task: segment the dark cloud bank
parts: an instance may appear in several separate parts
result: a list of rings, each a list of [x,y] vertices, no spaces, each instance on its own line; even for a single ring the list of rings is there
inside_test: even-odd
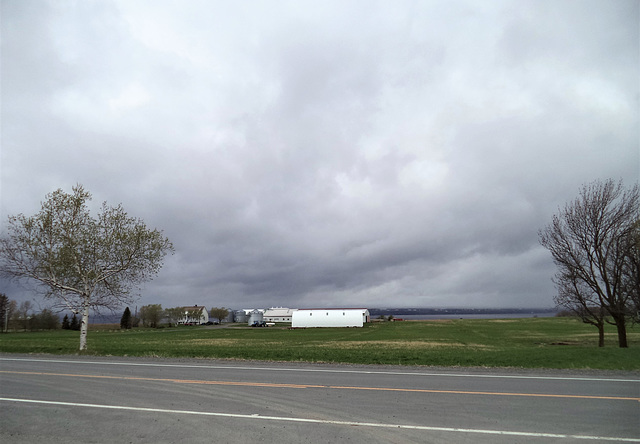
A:
[[[163,230],[177,247],[158,277],[143,288],[140,304],[161,303],[165,308],[186,303],[239,308],[256,306],[543,307],[552,306],[554,268],[549,254],[538,245],[537,232],[560,206],[575,196],[581,184],[600,178],[622,178],[629,184],[639,179],[638,3],[634,1],[410,2],[242,2],[63,2],[7,0],[2,2],[2,224],[8,214],[34,213],[47,192],[81,183],[94,194],[94,202],[122,203],[130,213]],[[29,294],[3,282],[10,298],[28,298]]]

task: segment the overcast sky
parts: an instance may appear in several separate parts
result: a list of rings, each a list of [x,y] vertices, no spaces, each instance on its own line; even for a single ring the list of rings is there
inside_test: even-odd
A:
[[[627,186],[639,180],[639,1],[580,1],[246,1],[70,1],[2,0],[1,219],[4,230],[8,214],[34,214],[47,193],[80,183],[94,195],[93,203],[123,204],[126,211],[165,233],[176,246],[157,278],[144,286],[138,305],[159,303],[166,307],[190,304],[239,308],[279,306],[300,307],[552,307],[554,293],[552,256],[538,244],[538,232],[559,208],[576,196],[581,185],[597,179],[623,179]],[[0,281],[10,299],[32,298],[32,294]]]

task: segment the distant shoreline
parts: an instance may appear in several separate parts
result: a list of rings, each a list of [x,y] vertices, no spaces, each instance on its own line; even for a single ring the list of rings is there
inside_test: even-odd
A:
[[[371,319],[375,319],[381,316],[399,318],[409,320],[452,319],[494,319],[517,318],[552,317],[556,316],[558,312],[555,308],[497,309],[464,309],[454,308],[438,309],[416,308],[369,308]]]
[[[557,308],[443,308],[369,308],[370,317],[373,321],[381,316],[399,318],[409,320],[452,319],[493,319],[516,318],[547,317],[555,317],[558,312]],[[90,317],[90,324],[119,323],[121,318],[121,314],[95,314]]]

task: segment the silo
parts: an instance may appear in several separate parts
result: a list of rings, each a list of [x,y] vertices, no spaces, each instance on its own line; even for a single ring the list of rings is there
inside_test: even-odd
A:
[[[234,321],[234,312],[233,310],[229,310],[227,317],[223,320],[221,320],[221,322],[228,323],[233,323]]]
[[[259,310],[256,309],[252,311],[251,312],[249,316],[248,325],[250,326],[257,322],[257,323],[261,323],[263,320],[263,314],[264,313]]]
[[[234,321],[240,323],[248,322],[247,321],[247,316],[244,310],[238,310],[234,312]]]

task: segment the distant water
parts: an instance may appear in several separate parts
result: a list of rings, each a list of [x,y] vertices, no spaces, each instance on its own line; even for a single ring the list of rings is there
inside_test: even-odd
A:
[[[540,313],[499,313],[489,314],[485,313],[481,314],[427,314],[405,315],[401,315],[393,316],[396,318],[407,320],[429,320],[452,319],[499,319],[522,318],[535,318],[554,317],[556,312],[542,312]],[[371,317],[375,319],[376,315]]]

